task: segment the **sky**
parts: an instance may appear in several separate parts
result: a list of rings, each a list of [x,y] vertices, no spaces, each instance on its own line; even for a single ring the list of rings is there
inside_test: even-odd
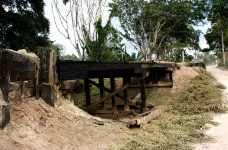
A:
[[[71,45],[70,41],[61,35],[58,31],[55,25],[52,13],[52,9],[51,4],[52,0],[44,0],[45,4],[46,4],[45,9],[45,15],[47,19],[48,17],[50,24],[50,34],[49,36],[52,41],[54,41],[54,44],[60,44],[64,46],[65,50],[65,55],[69,54],[73,54],[77,55],[76,51],[72,45]],[[207,48],[208,46],[204,36],[202,35],[205,34],[208,28],[210,28],[210,24],[208,22],[208,24],[201,26],[195,27],[195,29],[200,29],[203,33],[200,37],[200,44],[201,48]],[[129,51],[128,52],[128,53],[137,52],[133,50]],[[128,48],[133,48],[128,44],[127,43],[128,47],[127,45]]]

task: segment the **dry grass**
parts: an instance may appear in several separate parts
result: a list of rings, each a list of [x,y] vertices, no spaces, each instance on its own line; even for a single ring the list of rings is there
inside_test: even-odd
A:
[[[131,129],[123,128],[122,132],[128,135],[125,140],[124,138],[121,144],[115,146],[109,149],[134,150],[142,150],[146,149],[161,150],[171,150],[182,149],[180,150],[192,149],[191,145],[192,143],[209,141],[211,138],[206,136],[204,132],[206,128],[206,124],[211,124],[216,125],[216,123],[211,121],[211,112],[220,112],[224,111],[222,104],[222,95],[221,86],[217,84],[217,83],[211,74],[207,73],[200,69],[194,71],[197,71],[199,75],[190,80],[185,88],[179,88],[178,90],[157,88],[149,89],[146,90],[147,98],[147,102],[157,105],[162,105],[165,107],[165,111],[160,117],[148,124],[143,125],[143,127],[139,129]],[[99,99],[99,91],[96,87],[92,87],[91,97]],[[84,94],[78,94],[77,97],[80,103],[84,101],[85,103]],[[130,97],[134,97],[138,92],[137,90],[130,90],[129,93]],[[109,87],[109,81],[105,80],[106,87]]]
[[[190,81],[187,88],[184,88],[179,91],[172,93],[170,89],[159,89],[147,90],[147,96],[148,102],[153,102],[153,104],[165,106],[165,112],[158,118],[150,123],[145,125],[140,129],[136,129],[128,131],[129,133],[130,139],[121,145],[113,149],[119,149],[123,150],[136,149],[140,150],[143,149],[166,150],[187,149],[192,149],[191,144],[198,142],[203,142],[212,140],[211,138],[205,135],[204,132],[206,128],[205,124],[212,124],[216,125],[216,123],[211,121],[211,112],[222,112],[224,109],[222,105],[222,98],[221,100],[222,93],[221,89],[217,85],[214,78],[209,74],[202,70],[198,70],[199,75]]]

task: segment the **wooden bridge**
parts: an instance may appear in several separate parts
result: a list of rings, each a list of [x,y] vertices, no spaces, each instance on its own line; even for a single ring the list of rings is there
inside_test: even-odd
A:
[[[140,108],[141,108],[141,112],[145,112],[147,110],[145,90],[146,87],[172,87],[173,85],[172,74],[174,67],[172,63],[156,63],[152,61],[142,62],[117,63],[113,62],[94,62],[72,61],[57,61],[57,71],[59,80],[65,80],[84,79],[84,83],[86,96],[86,110],[88,111],[101,103],[103,110],[106,110],[105,101],[112,98],[112,108],[114,112],[117,108],[116,105],[115,96],[117,96],[122,99],[123,99],[124,103],[124,111],[128,113],[131,104],[128,98],[128,88],[141,88],[141,98],[142,102]],[[100,89],[100,100],[92,104],[91,105],[90,92],[90,84],[94,85]],[[119,88],[115,90],[115,78],[123,78],[123,85]],[[104,78],[110,78],[111,89],[104,87]],[[133,85],[132,82],[132,77],[138,78],[139,84]],[[93,78],[97,78],[99,80],[99,84],[91,80]],[[119,95],[120,91],[124,93],[123,96]],[[105,90],[110,95],[104,95]],[[165,82],[161,83],[160,81],[165,79]]]

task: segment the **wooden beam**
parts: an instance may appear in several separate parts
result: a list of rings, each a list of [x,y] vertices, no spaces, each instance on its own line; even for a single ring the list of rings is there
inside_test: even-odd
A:
[[[143,112],[147,109],[146,104],[146,100],[145,87],[145,80],[141,78],[140,81],[141,96],[142,102],[141,109],[142,107],[141,112]]]
[[[162,114],[164,110],[164,108],[162,107],[158,107],[154,109],[152,109],[152,110],[138,115],[138,116],[128,123],[128,127],[140,127],[143,125],[141,124],[146,124],[150,122],[152,120],[156,118]]]
[[[1,58],[0,62],[1,60],[0,73],[0,86],[3,96],[3,100],[8,103],[9,102],[8,97],[9,88],[9,84],[11,72],[12,62],[12,58],[10,52],[6,51],[2,51],[1,54]]]
[[[93,85],[99,88],[100,88],[100,85],[97,83],[93,81],[88,79],[88,82]],[[104,86],[104,90],[109,93],[112,93],[113,91],[105,87]],[[124,97],[118,94],[115,95],[115,96],[120,98],[123,99],[124,99]]]
[[[173,83],[160,83],[156,84],[147,84],[149,85],[145,84],[145,88],[169,88],[173,87]],[[140,88],[140,86],[138,85],[132,85],[128,88]]]
[[[89,79],[84,79],[84,85],[86,97],[86,105],[87,107],[91,105],[90,94],[90,90]]]
[[[99,82],[100,92],[100,97],[101,99],[105,96],[104,91],[104,78],[99,78]],[[105,102],[100,103],[102,104],[102,108],[105,109]]]
[[[11,72],[10,81],[12,82],[16,81],[20,81],[31,80],[36,79],[37,75],[36,76],[36,71],[27,72],[13,71]]]
[[[110,78],[111,90],[113,93],[115,90],[115,80],[112,76],[112,78]],[[112,96],[112,108],[115,112],[117,110],[115,97],[116,96]]]
[[[127,84],[121,87],[122,88],[117,89],[113,92],[103,98],[96,102],[87,107],[86,110],[87,111],[91,109],[101,103],[105,101],[118,93],[119,93],[124,90],[128,88],[130,85],[131,84]]]
[[[12,71],[28,72],[32,71],[36,71],[37,69],[36,64],[35,63],[25,62],[12,62]]]

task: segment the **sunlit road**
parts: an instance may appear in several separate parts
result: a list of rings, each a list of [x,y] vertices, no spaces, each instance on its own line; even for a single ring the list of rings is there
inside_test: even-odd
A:
[[[228,150],[228,113],[226,113],[221,115],[217,115],[214,117],[214,121],[219,123],[219,125],[211,128],[205,133],[208,135],[214,137],[215,141],[210,143],[205,143],[197,145],[196,146],[196,150]],[[225,85],[227,89],[224,91],[227,99],[228,101],[228,70],[222,69],[220,69],[215,66],[209,66],[208,68],[207,66],[207,71],[211,72],[216,79],[221,83]]]

